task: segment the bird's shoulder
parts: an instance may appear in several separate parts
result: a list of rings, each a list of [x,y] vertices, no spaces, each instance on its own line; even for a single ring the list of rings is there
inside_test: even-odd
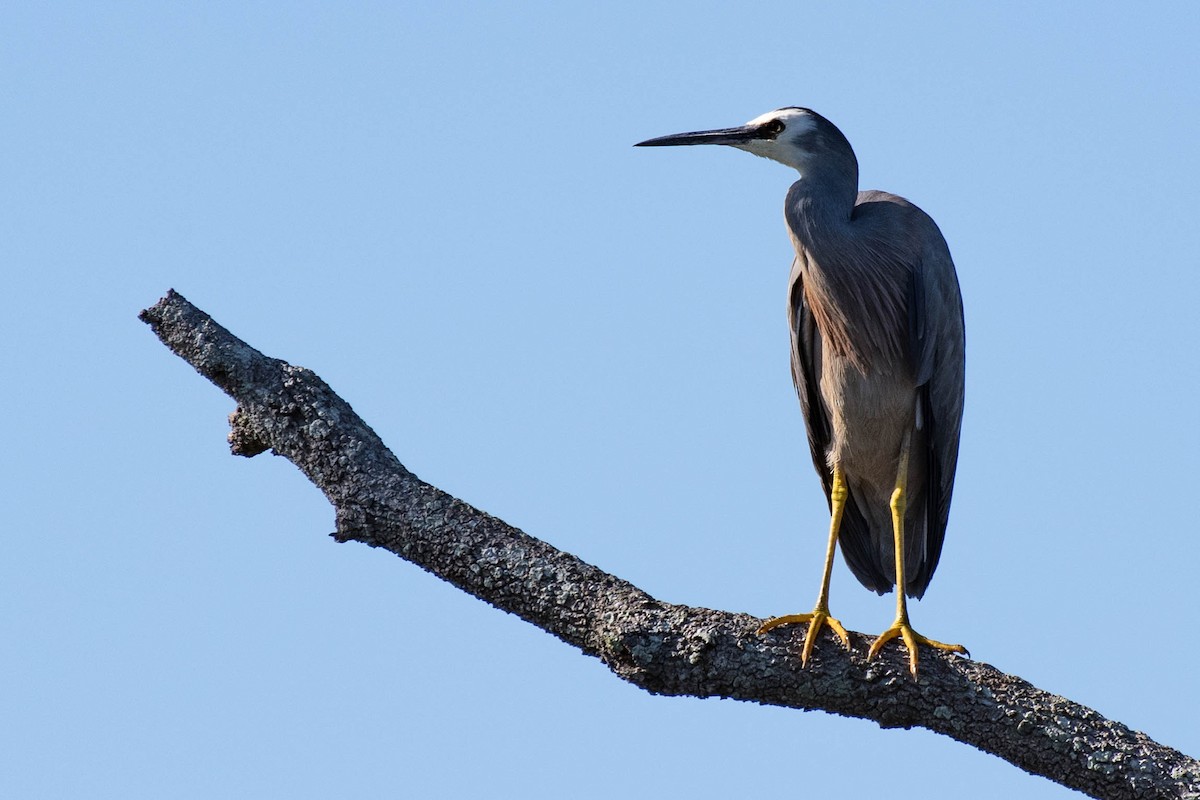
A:
[[[874,189],[858,191],[856,205],[873,202],[892,203],[907,207],[915,207],[915,205],[905,198],[895,194],[881,190]]]
[[[885,219],[907,224],[922,224],[926,221],[932,222],[931,218],[915,204],[903,197],[892,193],[879,190],[866,190],[858,193],[854,209],[852,213],[852,219],[863,221],[868,220]]]
[[[941,230],[931,216],[911,201],[899,195],[879,190],[859,191],[851,220],[859,235],[907,261],[917,260],[950,262],[949,250]]]

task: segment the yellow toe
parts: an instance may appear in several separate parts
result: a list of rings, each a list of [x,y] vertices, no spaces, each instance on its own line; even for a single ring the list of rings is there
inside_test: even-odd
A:
[[[824,627],[829,627],[841,640],[846,649],[850,649],[849,636],[840,621],[830,616],[828,609],[818,606],[812,613],[787,615],[766,620],[758,629],[757,634],[762,635],[775,628],[785,625],[808,623],[808,627],[801,655],[802,666],[805,666],[813,650],[820,631]]]
[[[910,672],[916,679],[918,672],[918,648],[922,645],[945,651],[969,655],[968,651],[964,646],[957,644],[948,644],[927,638],[916,632],[911,626],[906,619],[898,619],[892,626],[881,634],[870,647],[868,654],[868,660],[873,659],[887,642],[900,636],[909,654],[909,666]]]

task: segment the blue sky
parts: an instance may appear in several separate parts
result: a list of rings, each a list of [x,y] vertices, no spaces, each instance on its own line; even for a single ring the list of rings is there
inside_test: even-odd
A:
[[[331,508],[282,458],[231,459],[224,440],[231,402],[164,349],[135,315],[172,286],[264,352],[314,369],[350,401],[418,476],[669,601],[768,615],[807,610],[814,599],[828,520],[788,374],[784,297],[790,251],[780,208],[792,176],[782,166],[723,149],[635,150],[629,145],[657,134],[737,124],[779,105],[809,105],[838,123],[857,149],[864,187],[897,191],[938,220],[957,262],[968,318],[968,395],[957,489],[942,564],[925,600],[911,607],[917,629],[1195,755],[1200,753],[1194,595],[1200,455],[1196,242],[1200,13],[1192,3],[821,4],[611,4],[576,11],[558,4],[8,4],[0,14],[2,323],[5,336],[4,558],[0,558],[1,795],[8,797],[531,797],[686,796],[802,795],[928,797],[907,767],[973,798],[1065,798],[1067,790],[927,731],[881,731],[872,723],[722,701],[654,698],[616,680],[598,663],[383,552],[331,542]],[[893,599],[862,590],[839,560],[832,609],[852,629],[875,633],[890,623]]]

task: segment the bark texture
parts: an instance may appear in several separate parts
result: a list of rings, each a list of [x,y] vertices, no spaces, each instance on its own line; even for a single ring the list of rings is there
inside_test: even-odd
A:
[[[236,401],[229,438],[233,454],[251,457],[269,449],[293,462],[325,494],[335,509],[337,541],[356,541],[389,550],[492,605],[516,615],[604,662],[616,675],[655,694],[729,698],[874,720],[883,727],[924,727],[999,757],[1018,767],[1097,798],[1200,798],[1200,762],[1079,704],[1038,689],[987,664],[923,649],[919,681],[910,678],[903,648],[888,648],[872,663],[864,661],[869,637],[851,632],[853,650],[848,653],[825,638],[804,670],[798,666],[803,631],[785,627],[760,638],[755,631],[761,620],[746,614],[675,605],[657,600],[631,584],[523,532],[418,479],[402,465],[364,421],[312,371],[262,355],[173,291],[140,316],[169,348]]]

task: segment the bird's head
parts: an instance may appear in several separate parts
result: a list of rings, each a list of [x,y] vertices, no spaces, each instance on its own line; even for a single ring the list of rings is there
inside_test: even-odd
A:
[[[857,179],[857,162],[849,142],[834,124],[809,108],[785,107],[766,113],[738,127],[675,134],[646,140],[634,146],[672,146],[714,144],[731,146],[778,162],[795,169],[806,176],[815,169],[832,167],[836,169],[852,171]]]

